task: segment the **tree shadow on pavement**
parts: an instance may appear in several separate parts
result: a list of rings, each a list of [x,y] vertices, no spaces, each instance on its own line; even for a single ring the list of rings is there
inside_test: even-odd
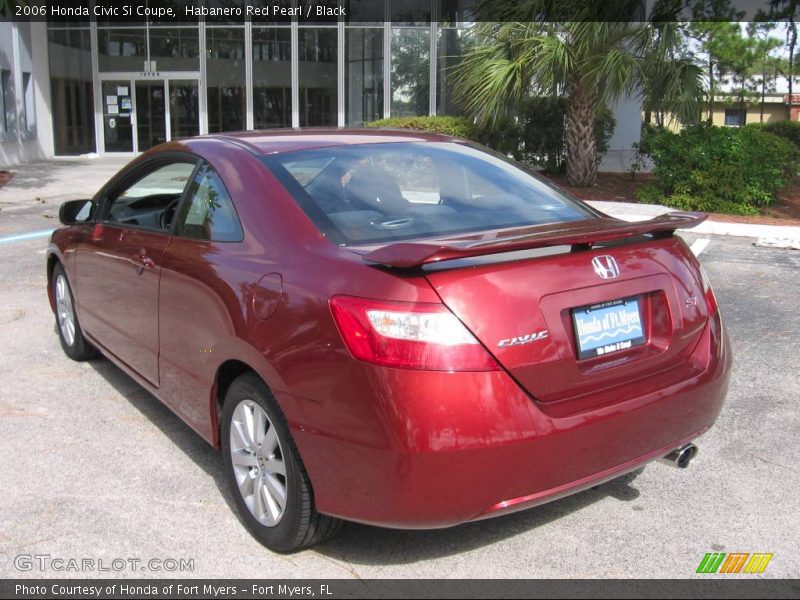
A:
[[[628,502],[638,498],[639,492],[632,484],[643,467],[609,482],[553,502],[514,514],[444,529],[430,530],[394,530],[347,522],[336,537],[314,547],[310,551],[337,561],[354,564],[373,565],[405,564],[453,555],[487,546],[538,528],[608,497]],[[168,408],[115,365],[104,358],[91,361],[91,366],[141,413],[213,479],[230,510],[241,520],[228,487],[220,454]]]

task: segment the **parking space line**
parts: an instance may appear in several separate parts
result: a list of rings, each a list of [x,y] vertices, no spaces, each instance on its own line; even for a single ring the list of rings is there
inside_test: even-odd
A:
[[[48,229],[39,231],[5,237],[0,238],[0,244],[5,243],[11,243],[19,241],[23,241],[47,236],[51,234],[55,229]]]
[[[709,244],[711,240],[709,239],[702,238],[697,240],[691,245],[690,249],[695,256],[699,256],[706,248]]]

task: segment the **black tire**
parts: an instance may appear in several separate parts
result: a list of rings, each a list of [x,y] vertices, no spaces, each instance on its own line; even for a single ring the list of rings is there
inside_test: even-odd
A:
[[[338,519],[319,514],[315,509],[313,492],[309,479],[291,435],[285,418],[276,400],[264,382],[253,373],[247,373],[237,378],[230,386],[225,396],[221,428],[221,445],[227,480],[239,513],[247,528],[257,540],[271,550],[282,553],[292,552],[310,546],[330,537],[338,531],[342,522]],[[237,407],[248,400],[261,407],[268,417],[267,430],[273,425],[279,442],[277,449],[285,469],[285,507],[279,521],[273,525],[265,525],[256,518],[246,502],[235,472],[232,457],[232,428]],[[240,466],[238,473],[241,478],[245,468],[252,474],[259,473],[255,467]],[[260,481],[260,475],[253,475],[253,481]]]
[[[74,298],[69,282],[63,267],[60,263],[56,263],[53,269],[51,280],[51,293],[56,305],[56,329],[58,333],[62,349],[69,358],[76,361],[85,361],[96,357],[99,353],[85,338],[79,323],[75,309]],[[63,280],[63,291],[68,300],[68,311],[70,311],[74,330],[71,341],[65,335],[64,327],[62,327],[59,315],[58,296],[59,292],[58,287]]]

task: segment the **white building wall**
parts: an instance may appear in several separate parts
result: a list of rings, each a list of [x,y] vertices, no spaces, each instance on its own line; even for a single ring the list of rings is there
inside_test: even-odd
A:
[[[635,156],[634,143],[640,142],[642,101],[636,96],[626,96],[619,99],[617,103],[612,107],[616,121],[616,127],[609,144],[609,150],[603,157],[598,169],[605,172],[623,172],[629,170],[631,163]]]
[[[0,25],[0,68],[11,72],[9,93],[4,94],[2,122],[9,124],[0,133],[0,169],[20,163],[46,159],[53,156],[52,118],[50,107],[50,87],[46,24],[41,22],[21,23],[2,21]],[[26,102],[23,75],[31,72],[33,91],[33,114],[26,118],[30,105],[26,108]]]

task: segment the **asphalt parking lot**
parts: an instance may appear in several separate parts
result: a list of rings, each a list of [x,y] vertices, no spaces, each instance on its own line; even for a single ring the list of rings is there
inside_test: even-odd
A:
[[[705,552],[767,552],[775,554],[762,577],[796,577],[800,571],[800,415],[797,404],[800,399],[800,252],[754,247],[750,239],[713,237],[700,257],[714,285],[733,345],[736,360],[728,399],[717,425],[697,442],[701,453],[686,471],[655,463],[632,475],[548,505],[506,517],[438,531],[396,531],[351,524],[338,537],[318,547],[288,556],[273,554],[253,540],[238,521],[225,484],[219,455],[172,413],[105,359],[82,364],[71,362],[60,349],[45,291],[45,236],[4,242],[3,238],[53,227],[55,205],[36,205],[29,208],[0,211],[0,496],[0,577],[182,576],[212,578],[220,577],[417,578],[503,577],[515,578],[632,577],[691,578]],[[33,565],[30,571],[18,570],[18,555],[87,559],[109,563],[114,559],[189,559],[193,569],[183,572],[126,568],[118,572],[65,572]]]

